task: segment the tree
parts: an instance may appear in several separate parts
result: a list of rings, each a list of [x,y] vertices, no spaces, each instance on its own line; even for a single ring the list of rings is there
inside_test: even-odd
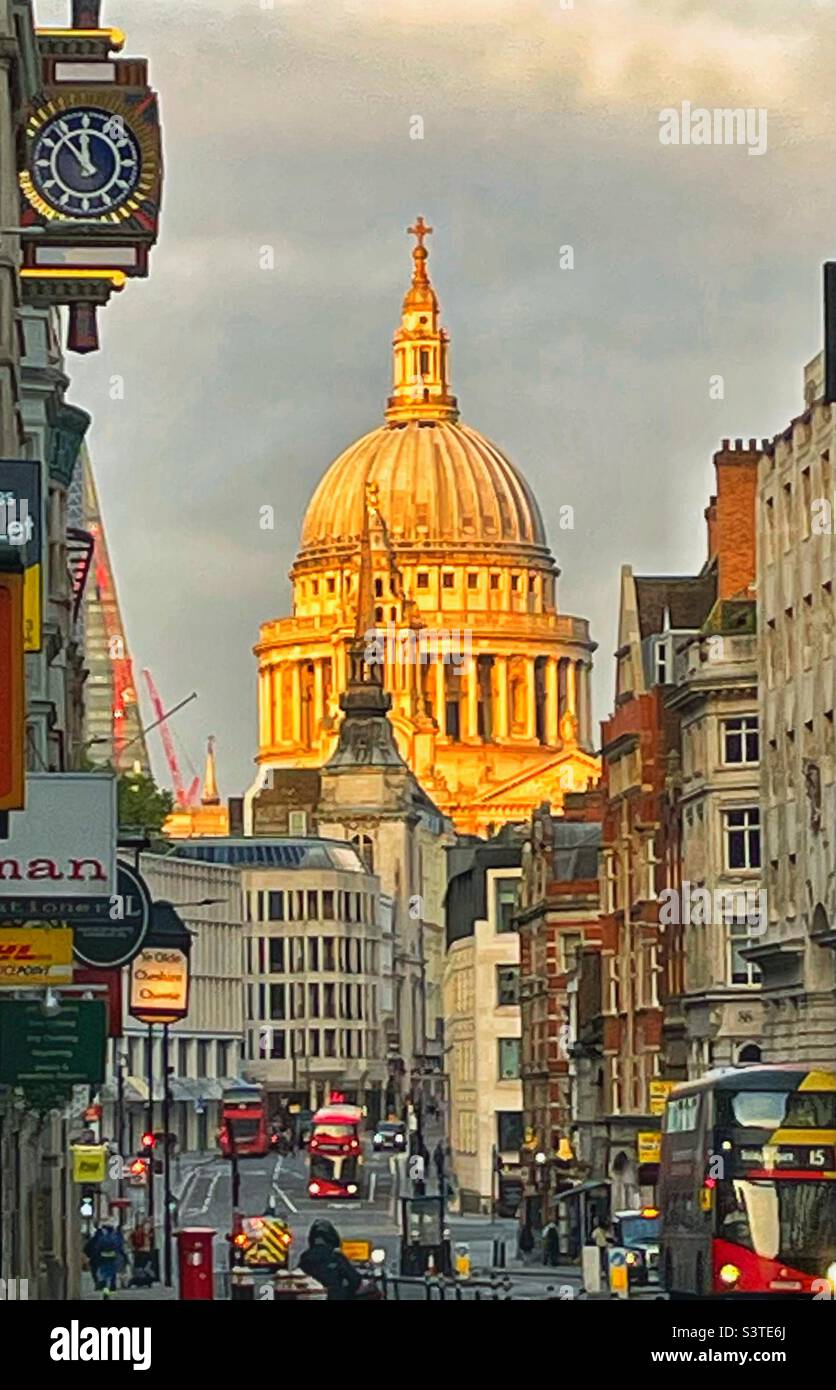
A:
[[[152,776],[143,773],[127,772],[118,777],[118,823],[120,827],[136,827],[159,830],[173,807],[173,796],[169,791],[160,789]]]

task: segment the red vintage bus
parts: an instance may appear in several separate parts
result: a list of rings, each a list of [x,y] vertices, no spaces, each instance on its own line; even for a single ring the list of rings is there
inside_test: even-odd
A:
[[[241,1082],[225,1089],[222,1098],[221,1128],[218,1135],[221,1152],[224,1157],[231,1157],[233,1152],[239,1157],[261,1157],[267,1154],[269,1147],[269,1138],[265,1097],[261,1086]]]
[[[662,1215],[661,1258],[663,1285],[673,1297],[833,1297],[836,1292],[836,1073],[798,1063],[724,1068],[673,1089],[667,1100],[663,1122],[659,1199]]]
[[[358,1199],[361,1195],[362,1142],[361,1137],[362,1109],[343,1103],[332,1103],[315,1112],[312,1121],[312,1131],[308,1142],[309,1170],[308,1194],[314,1198],[343,1198]]]

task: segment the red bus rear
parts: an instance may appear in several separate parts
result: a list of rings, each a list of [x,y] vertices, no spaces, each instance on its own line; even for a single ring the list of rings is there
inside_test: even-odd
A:
[[[267,1154],[269,1147],[269,1139],[265,1097],[260,1087],[242,1084],[225,1090],[222,1099],[221,1127],[219,1133],[219,1144],[223,1157],[231,1157],[233,1152],[239,1157],[261,1157]]]
[[[311,1136],[308,1143],[309,1169],[308,1193],[313,1198],[341,1198],[358,1199],[361,1194],[362,1143],[361,1136],[362,1112],[358,1107],[344,1104],[331,1104],[320,1109],[313,1115]]]

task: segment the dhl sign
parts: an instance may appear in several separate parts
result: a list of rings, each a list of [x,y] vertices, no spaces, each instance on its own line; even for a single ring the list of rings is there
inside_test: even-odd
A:
[[[72,984],[73,979],[73,934],[71,928],[65,926],[51,927],[0,923],[0,987],[13,988],[48,987]]]

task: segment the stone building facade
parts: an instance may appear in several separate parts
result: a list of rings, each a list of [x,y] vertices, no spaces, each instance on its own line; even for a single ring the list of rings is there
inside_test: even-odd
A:
[[[834,454],[836,443],[834,407],[824,401],[823,359],[821,354],[805,367],[803,409],[765,448],[760,459],[758,495],[758,654],[761,743],[761,802],[764,817],[763,878],[768,907],[767,936],[751,954],[763,973],[764,1058],[832,1065],[836,1062],[836,740],[834,733],[836,666],[836,628],[834,624]]]

